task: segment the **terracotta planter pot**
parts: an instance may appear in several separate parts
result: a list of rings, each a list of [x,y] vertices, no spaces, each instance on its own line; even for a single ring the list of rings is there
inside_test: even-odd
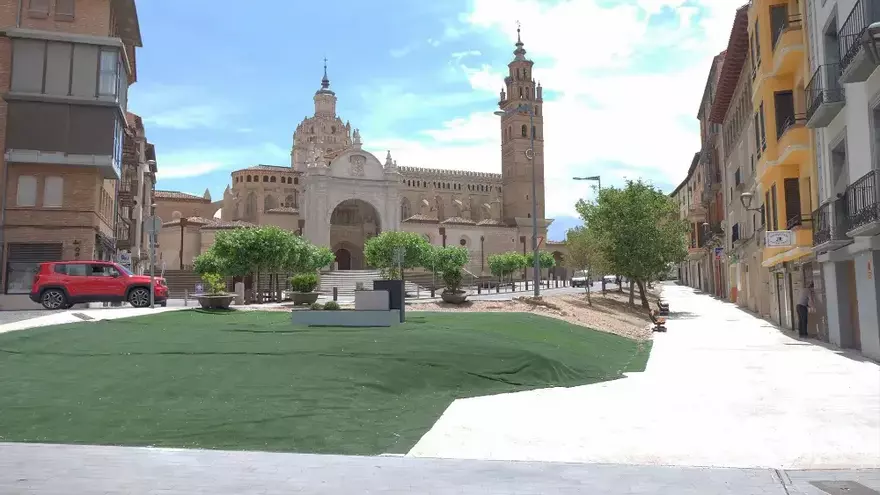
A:
[[[294,305],[310,305],[316,302],[320,294],[316,292],[292,292],[291,294]]]
[[[230,306],[235,297],[234,295],[226,294],[221,294],[217,295],[201,295],[197,296],[198,301],[203,309],[229,309]]]
[[[441,293],[441,299],[445,302],[451,304],[461,304],[467,301],[467,292],[459,290],[460,291],[450,292],[445,291]]]

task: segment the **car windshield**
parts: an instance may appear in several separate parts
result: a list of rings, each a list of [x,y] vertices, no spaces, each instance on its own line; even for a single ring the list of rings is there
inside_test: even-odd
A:
[[[577,278],[586,278],[587,276],[587,272],[585,271],[578,271],[574,272],[574,277]]]
[[[126,275],[128,276],[132,276],[133,274],[129,269],[122,265],[117,265],[117,268]]]

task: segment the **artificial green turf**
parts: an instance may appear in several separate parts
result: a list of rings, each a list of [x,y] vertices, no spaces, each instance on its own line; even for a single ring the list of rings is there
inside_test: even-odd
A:
[[[128,319],[74,324],[0,334],[0,441],[108,444],[352,454],[407,452],[432,425],[454,399],[543,387],[580,385],[619,378],[623,372],[644,370],[651,342],[641,343],[548,318],[520,313],[421,313],[408,315],[408,322],[400,327],[351,329],[293,327],[287,313],[253,312],[212,313],[181,311]]]

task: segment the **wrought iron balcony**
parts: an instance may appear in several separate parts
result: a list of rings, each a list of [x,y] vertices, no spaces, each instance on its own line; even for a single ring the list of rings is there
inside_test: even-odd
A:
[[[843,87],[840,82],[840,63],[822,65],[817,68],[805,90],[808,106],[806,116],[806,126],[812,128],[822,128],[827,126],[841,110],[845,104],[845,95]]]
[[[791,230],[802,227],[806,224],[812,222],[812,218],[810,216],[802,215],[793,215],[787,218],[786,225],[786,229]]]
[[[868,27],[873,23],[880,21],[880,0],[856,0],[854,7],[844,22],[838,33],[840,51],[841,83],[854,83],[866,81],[876,67],[875,63],[862,45],[862,39]]]
[[[849,227],[848,236],[856,235],[869,236],[880,232],[880,202],[878,198],[878,171],[874,169],[848,186],[846,192],[848,221]]]
[[[825,203],[812,213],[813,220],[813,244],[817,252],[823,252],[834,249],[848,243],[851,239],[846,233],[849,228],[847,210],[847,197],[843,196]]]
[[[804,125],[806,122],[806,116],[803,114],[793,114],[785,117],[782,121],[781,125],[778,125],[777,132],[777,139],[781,139],[785,134],[788,131],[796,126],[800,125]]]
[[[772,48],[775,52],[777,45],[785,32],[791,30],[802,29],[802,20],[800,15],[790,15],[779,25],[775,26],[775,30],[773,33],[772,44]]]

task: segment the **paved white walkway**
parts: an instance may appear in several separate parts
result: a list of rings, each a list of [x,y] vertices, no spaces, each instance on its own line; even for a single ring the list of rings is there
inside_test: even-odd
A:
[[[0,333],[54,325],[91,321],[111,320],[186,309],[185,307],[157,307],[153,309],[146,308],[121,307],[123,308],[79,309],[73,309],[54,312],[46,315],[15,322],[0,325]],[[86,315],[86,320],[75,315]]]
[[[453,403],[434,426],[408,454],[419,457],[733,467],[765,467],[791,469],[824,469],[880,467],[880,367],[875,363],[784,335],[768,323],[732,306],[686,288],[672,285],[665,288],[674,318],[668,322],[668,333],[656,335],[653,351],[646,371],[612,382],[568,389],[559,388],[460,400]]]

